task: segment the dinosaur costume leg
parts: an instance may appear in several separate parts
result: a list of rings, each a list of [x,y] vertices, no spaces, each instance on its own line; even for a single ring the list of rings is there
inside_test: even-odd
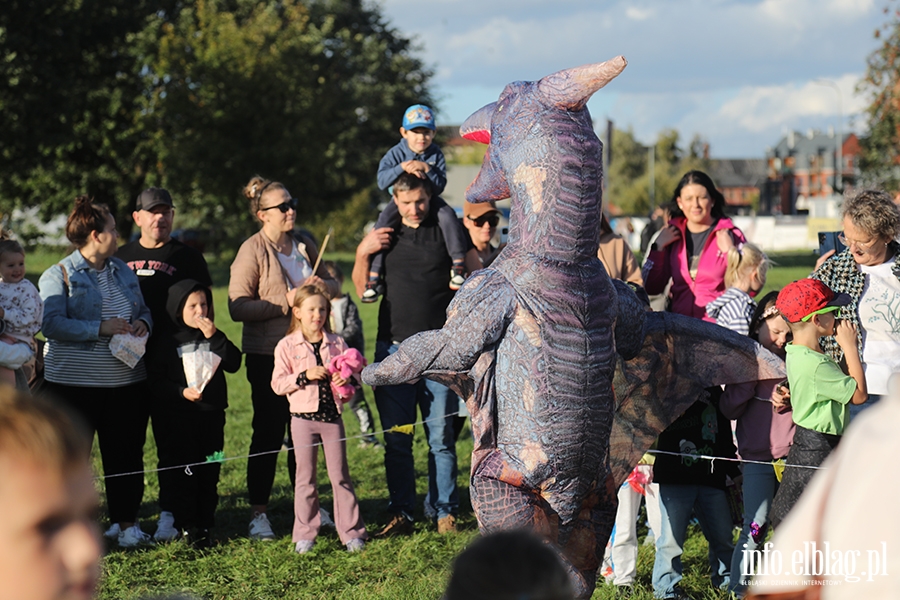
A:
[[[500,453],[496,452],[485,458],[473,475],[470,490],[471,501],[483,534],[512,529],[528,529],[547,540],[556,551],[568,572],[575,587],[577,598],[590,598],[595,588],[597,571],[600,565],[605,547],[611,533],[617,506],[616,490],[611,474],[587,494],[575,519],[562,525],[557,514],[536,490],[525,487],[521,474],[507,464]]]

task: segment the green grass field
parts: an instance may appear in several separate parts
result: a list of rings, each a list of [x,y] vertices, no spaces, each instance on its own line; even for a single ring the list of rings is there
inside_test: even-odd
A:
[[[249,446],[251,417],[250,390],[243,370],[228,377],[230,407],[227,412],[225,456],[219,487],[220,499],[215,535],[221,543],[213,550],[195,551],[181,542],[126,551],[111,545],[103,562],[104,574],[98,598],[123,600],[179,592],[210,599],[305,599],[432,600],[440,597],[454,557],[477,535],[477,525],[468,501],[468,474],[472,444],[471,436],[464,435],[458,446],[461,498],[459,533],[439,537],[432,523],[425,523],[420,510],[414,536],[370,542],[363,553],[348,555],[333,532],[324,531],[312,553],[302,556],[294,554],[290,536],[293,496],[287,476],[285,452],[279,455],[279,464],[269,512],[278,540],[267,543],[246,540],[249,509],[245,494],[246,454]],[[387,489],[380,450],[360,447],[354,438],[348,442],[349,463],[364,518],[371,534],[386,522]],[[684,554],[685,577],[683,588],[697,598],[724,598],[709,585],[705,539],[692,527]],[[231,321],[227,311],[228,262],[212,262],[211,267],[215,288],[216,324],[239,346],[241,326]],[[816,258],[811,255],[798,254],[773,257],[779,265],[770,271],[766,292],[809,274]],[[152,534],[158,514],[156,473],[148,472],[145,477],[146,489],[140,515],[144,530]],[[651,598],[652,547],[642,546],[640,552],[635,599]],[[427,450],[420,427],[416,429],[415,446],[419,506],[426,492]],[[38,252],[28,255],[28,277],[36,283],[41,271],[59,261],[63,254]],[[367,358],[373,359],[377,306],[359,304],[367,337]],[[322,504],[330,509],[331,489],[320,452],[319,491]],[[149,470],[156,466],[155,449],[149,430],[144,463]],[[358,424],[351,414],[344,417],[348,437],[360,434]],[[592,598],[615,598],[614,588],[601,584]],[[333,256],[349,276],[352,256]],[[366,390],[369,405],[378,418],[370,390]]]

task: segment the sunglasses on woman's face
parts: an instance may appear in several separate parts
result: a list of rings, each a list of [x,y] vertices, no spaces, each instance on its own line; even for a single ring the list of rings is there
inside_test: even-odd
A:
[[[477,227],[483,227],[486,222],[492,227],[496,227],[499,223],[500,217],[496,214],[491,214],[484,216],[472,219],[470,216],[470,220],[474,222]]]
[[[260,209],[262,211],[266,211],[278,208],[282,213],[286,213],[290,210],[296,210],[299,201],[295,198],[293,198],[288,201],[284,202],[280,204]]]

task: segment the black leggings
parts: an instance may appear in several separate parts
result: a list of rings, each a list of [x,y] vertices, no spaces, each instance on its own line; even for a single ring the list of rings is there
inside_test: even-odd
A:
[[[144,491],[143,452],[148,422],[145,382],[114,388],[69,386],[45,381],[40,390],[40,394],[48,396],[51,400],[63,403],[82,416],[93,433],[97,434],[105,478],[105,485],[110,522],[114,523],[127,522],[136,522]],[[132,475],[114,476],[121,473],[137,473]]]
[[[278,455],[286,436],[292,448],[289,404],[287,398],[275,394],[271,387],[271,379],[274,368],[274,355],[247,354],[245,363],[247,378],[251,386],[253,412],[250,454],[267,453],[260,456],[252,456],[247,462],[247,482],[249,501],[250,505],[267,505],[273,485]],[[293,451],[289,451],[287,464],[292,490],[294,485],[296,464]]]

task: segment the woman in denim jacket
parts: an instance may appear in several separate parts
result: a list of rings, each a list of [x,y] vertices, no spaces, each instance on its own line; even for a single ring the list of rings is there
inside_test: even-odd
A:
[[[118,247],[115,221],[106,206],[95,204],[85,196],[77,198],[66,225],[66,236],[78,249],[42,274],[38,285],[44,304],[42,330],[47,340],[45,351],[44,393],[72,408],[83,417],[92,430],[97,432],[104,472],[107,477],[121,473],[137,474],[106,479],[106,492],[110,519],[114,525],[108,533],[116,536],[121,547],[133,547],[148,540],[137,523],[137,514],[143,495],[143,447],[148,419],[143,382],[147,379],[143,359],[132,368],[112,355],[109,345],[112,335],[130,333],[143,338],[152,326],[150,312],[143,300],[136,275],[123,261],[112,257]]]

